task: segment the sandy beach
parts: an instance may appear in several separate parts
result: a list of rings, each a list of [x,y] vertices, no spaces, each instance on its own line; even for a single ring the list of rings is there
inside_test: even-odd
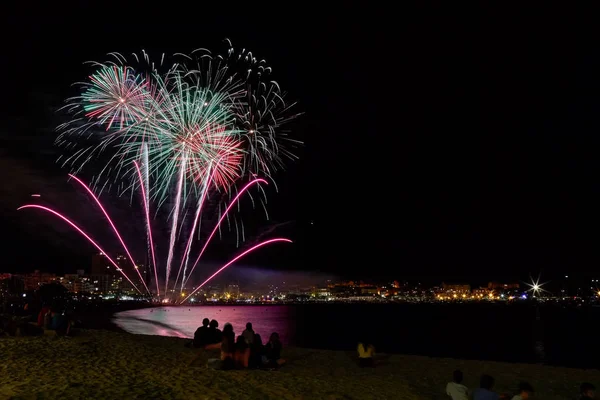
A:
[[[570,399],[577,395],[578,385],[585,380],[600,385],[600,370],[582,370],[535,365],[513,364],[393,355],[382,365],[374,369],[359,369],[353,362],[353,353],[293,348],[284,349],[284,356],[289,363],[278,371],[216,371],[205,368],[206,359],[215,354],[184,347],[185,340],[168,337],[135,335],[119,332],[88,330],[73,338],[63,338],[51,336],[35,337],[0,337],[0,399],[276,399],[445,399],[444,388],[454,368],[464,370],[466,385],[475,387],[482,372],[496,377],[498,392],[512,392],[520,379],[528,381],[536,388],[536,398],[549,400]],[[203,354],[191,367],[190,362],[199,352]]]

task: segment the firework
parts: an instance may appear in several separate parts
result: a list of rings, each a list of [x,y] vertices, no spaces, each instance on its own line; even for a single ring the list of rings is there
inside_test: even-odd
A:
[[[181,169],[185,169],[184,198],[191,192],[198,196],[208,167],[218,159],[223,160],[214,176],[215,184],[226,190],[240,176],[254,174],[269,177],[282,163],[283,157],[295,158],[288,148],[296,143],[281,126],[295,117],[290,111],[294,104],[287,103],[278,83],[270,79],[271,69],[264,60],[258,61],[248,50],[236,51],[227,40],[229,46],[224,54],[214,54],[202,49],[188,55],[174,55],[182,61],[168,68],[164,67],[164,54],[161,60],[162,72],[151,62],[145,52],[141,58],[134,54],[135,60],[130,67],[125,57],[112,52],[116,61],[93,64],[98,69],[83,86],[83,95],[70,98],[66,108],[76,116],[72,121],[59,127],[60,133],[57,143],[66,149],[61,161],[76,173],[93,160],[100,157],[102,167],[94,179],[93,187],[100,190],[118,181],[125,185],[132,185],[135,170],[131,167],[132,161],[140,159],[144,150],[151,161],[147,167],[154,186],[148,190],[160,206],[171,195],[170,191],[179,179]]]
[[[60,126],[57,144],[65,150],[59,161],[71,169],[72,177],[91,194],[107,219],[129,257],[133,259],[121,236],[98,199],[104,190],[116,189],[118,194],[141,194],[146,222],[147,246],[156,285],[156,294],[160,295],[158,270],[164,269],[164,294],[168,294],[174,273],[173,291],[180,280],[182,292],[209,244],[225,220],[229,223],[230,210],[250,187],[267,181],[256,176],[272,177],[272,173],[283,164],[284,158],[295,158],[290,150],[296,143],[281,126],[297,116],[291,113],[292,103],[287,103],[278,83],[271,78],[272,71],[265,61],[256,59],[250,51],[234,49],[227,40],[227,51],[221,54],[213,54],[202,48],[188,55],[178,54],[167,58],[163,55],[159,64],[152,63],[146,53],[132,55],[131,61],[117,53],[111,53],[112,61],[91,64],[95,70],[82,85],[81,95],[69,99],[65,107],[73,116],[72,120]],[[193,248],[193,239],[200,225],[206,200],[212,191],[220,192],[221,198],[230,200],[188,271],[188,264]],[[164,263],[158,259],[153,237],[151,216],[165,209],[169,217],[169,239]],[[177,244],[191,207],[192,223],[183,253],[177,254]],[[92,167],[94,177],[89,187],[74,176],[88,166]],[[236,188],[239,181],[246,181],[246,185],[238,192]],[[264,190],[259,200],[265,209]]]
[[[160,292],[157,271],[157,266],[155,253],[153,239],[150,216],[148,196],[147,195],[147,189],[141,172],[137,162],[134,163],[135,168],[140,180],[140,187],[145,214],[147,226],[146,225],[149,246],[152,257],[152,269],[154,270],[155,280],[157,291],[157,295],[160,296]]]
[[[116,121],[120,129],[127,125],[135,123],[144,117],[144,107],[149,97],[145,81],[135,74],[132,68],[125,66],[110,66],[102,69],[90,77],[88,88],[82,95],[83,105],[86,117],[97,118],[101,123],[106,125],[108,131]]]

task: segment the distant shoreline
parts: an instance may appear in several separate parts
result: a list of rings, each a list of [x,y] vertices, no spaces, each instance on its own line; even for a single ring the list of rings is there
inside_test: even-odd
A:
[[[130,310],[132,310],[157,307],[157,305],[148,303],[126,302],[121,302],[117,303],[100,303],[91,305],[81,310],[75,309],[75,318],[81,322],[84,329],[103,330],[118,332],[125,332],[122,328],[118,327],[113,321],[113,316],[117,313]]]

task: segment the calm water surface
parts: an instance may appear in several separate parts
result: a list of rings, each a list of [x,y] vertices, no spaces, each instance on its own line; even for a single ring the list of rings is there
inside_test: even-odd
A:
[[[537,307],[531,304],[510,305],[493,303],[452,304],[316,304],[280,306],[220,306],[164,307],[126,311],[114,314],[114,322],[129,333],[184,337],[191,338],[203,318],[216,319],[222,328],[226,322],[232,323],[236,334],[241,334],[247,322],[252,322],[255,330],[265,341],[272,332],[279,332],[285,345],[342,350],[353,350],[361,337],[368,336],[379,351],[386,353],[416,354],[429,356],[516,362],[540,363],[600,369],[600,341],[596,338],[600,328],[600,307],[574,308],[547,305]]]
[[[128,332],[136,334],[171,336],[186,338],[192,337],[204,318],[214,319],[218,321],[220,330],[227,321],[232,324],[236,333],[241,334],[247,322],[253,322],[255,331],[261,335],[264,342],[272,332],[278,332],[286,345],[295,344],[295,322],[293,310],[286,306],[196,306],[191,308],[185,307],[163,307],[125,311],[115,314],[113,321],[116,325]]]

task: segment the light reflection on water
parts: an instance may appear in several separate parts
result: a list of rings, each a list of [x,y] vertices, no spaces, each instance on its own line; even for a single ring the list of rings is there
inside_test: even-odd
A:
[[[216,319],[221,330],[226,322],[232,323],[236,335],[240,335],[245,328],[246,322],[252,322],[254,331],[261,335],[263,342],[267,342],[269,335],[273,332],[278,332],[284,344],[294,344],[295,321],[290,308],[285,306],[196,306],[194,307],[158,307],[125,311],[114,314],[113,321],[116,325],[129,333],[150,335],[171,336],[186,338],[192,338],[196,329],[201,325],[202,319],[207,318],[211,320]]]

